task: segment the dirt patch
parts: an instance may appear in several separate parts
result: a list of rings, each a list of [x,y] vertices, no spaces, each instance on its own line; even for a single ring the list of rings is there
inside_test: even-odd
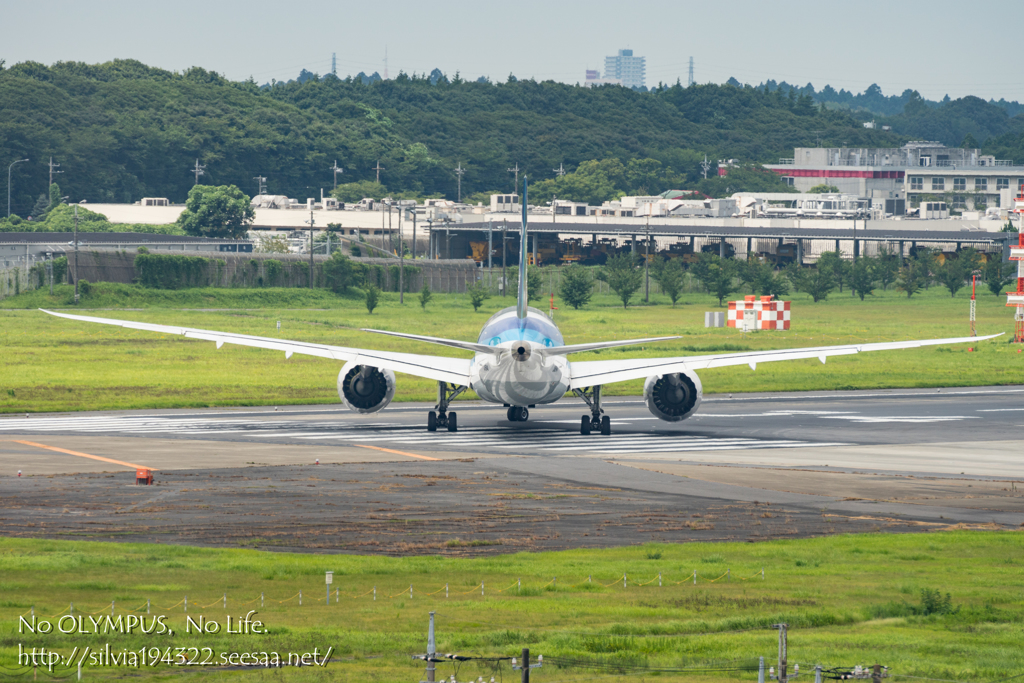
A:
[[[487,461],[319,465],[313,478],[309,466],[250,467],[245,469],[184,470],[160,472],[155,486],[133,486],[135,472],[53,475],[0,480],[0,525],[5,536],[166,543],[219,547],[244,547],[306,552],[468,556],[501,554],[520,551],[619,546],[650,542],[751,541],[870,531],[920,532],[931,528],[903,520],[870,516],[846,517],[780,505],[709,500],[685,495],[570,486],[543,476],[487,468]]]

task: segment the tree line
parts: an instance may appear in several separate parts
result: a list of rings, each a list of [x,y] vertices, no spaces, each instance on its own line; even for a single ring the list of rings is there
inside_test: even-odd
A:
[[[100,64],[26,62],[0,69],[0,159],[31,159],[12,170],[12,209],[23,218],[33,214],[39,195],[48,193],[50,157],[60,164],[59,183],[70,201],[131,202],[148,195],[183,202],[196,180],[195,163],[205,166],[199,184],[238,187],[251,197],[264,177],[267,191],[301,199],[354,183],[376,183],[379,162],[381,193],[456,198],[456,166],[461,163],[463,196],[512,191],[515,167],[535,181],[554,180],[556,167],[588,177],[597,165],[611,182],[604,187],[557,188],[570,197],[612,198],[616,192],[692,189],[705,182],[699,161],[731,158],[765,164],[790,155],[796,145],[898,146],[907,138],[892,132],[864,129],[858,116],[814,105],[810,98],[729,85],[660,86],[643,93],[619,87],[590,88],[513,78],[494,83],[401,74],[387,82],[325,76],[261,87],[252,81],[235,82],[196,66],[181,73],[152,68],[131,59]],[[708,194],[724,193],[730,186],[704,186]],[[349,187],[346,196],[360,199],[358,187]],[[746,189],[738,176],[730,189]],[[708,181],[718,181],[713,167]],[[610,166],[622,164],[622,175]]]

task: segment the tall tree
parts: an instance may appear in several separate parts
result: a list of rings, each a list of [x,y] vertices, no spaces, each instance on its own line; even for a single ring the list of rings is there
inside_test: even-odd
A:
[[[637,258],[631,253],[627,251],[608,259],[605,265],[599,272],[597,277],[608,284],[611,289],[618,295],[623,304],[624,308],[627,308],[632,297],[641,287],[643,280],[643,272],[639,266]]]
[[[593,294],[593,278],[589,270],[577,264],[573,264],[560,269],[561,279],[559,287],[559,295],[565,302],[577,310],[589,303]]]
[[[875,260],[867,257],[860,257],[851,269],[850,280],[850,285],[855,294],[863,301],[865,296],[873,293],[875,278]]]
[[[707,291],[718,299],[720,307],[724,305],[724,299],[736,290],[737,265],[735,261],[730,259],[722,259],[717,255],[702,252],[697,264],[692,268],[694,275]]]
[[[670,298],[673,308],[681,295],[685,279],[685,272],[680,260],[674,258],[666,261],[659,261],[653,271],[653,276],[663,292]]]
[[[255,213],[250,203],[250,198],[234,185],[226,186],[215,186],[195,185],[189,192],[185,210],[179,215],[178,224],[188,235],[204,237],[241,239],[245,236],[254,219]]]

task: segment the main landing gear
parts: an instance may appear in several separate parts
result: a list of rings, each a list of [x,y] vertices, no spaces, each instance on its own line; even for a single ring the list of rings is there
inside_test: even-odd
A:
[[[580,431],[582,435],[589,435],[593,431],[597,431],[606,436],[611,434],[610,417],[606,415],[602,415],[600,385],[585,389],[572,389],[573,393],[587,403],[591,411],[590,415],[581,416]]]
[[[528,420],[529,415],[529,411],[527,407],[510,406],[507,411],[507,419],[511,422],[524,422]]]
[[[438,427],[446,427],[448,432],[454,432],[458,431],[456,411],[448,412],[448,408],[451,401],[466,390],[466,386],[458,386],[442,381],[438,381],[438,401],[435,410],[428,412],[427,427],[428,431],[435,432]]]

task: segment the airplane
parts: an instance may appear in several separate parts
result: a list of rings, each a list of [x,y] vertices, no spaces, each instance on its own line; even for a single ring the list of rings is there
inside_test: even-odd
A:
[[[449,409],[453,400],[470,388],[484,401],[505,406],[509,422],[527,421],[531,408],[556,402],[571,393],[582,400],[590,411],[580,418],[580,431],[584,436],[596,431],[609,436],[612,422],[602,407],[601,387],[610,383],[644,378],[643,401],[652,414],[664,421],[679,422],[697,413],[704,392],[697,370],[747,364],[754,371],[759,363],[817,358],[824,364],[827,357],[868,352],[983,341],[1000,335],[861,344],[674,357],[569,362],[568,354],[678,339],[672,336],[566,345],[557,325],[538,309],[529,307],[527,293],[528,230],[527,211],[528,181],[524,178],[517,306],[498,311],[485,323],[476,342],[369,329],[362,330],[471,351],[473,358],[457,358],[352,348],[231,333],[41,311],[62,318],[182,336],[216,342],[216,348],[231,344],[284,351],[286,360],[296,353],[343,361],[337,382],[339,397],[347,408],[366,415],[385,409],[395,396],[397,371],[438,382],[437,404],[427,414],[427,431],[458,431],[457,412]]]

